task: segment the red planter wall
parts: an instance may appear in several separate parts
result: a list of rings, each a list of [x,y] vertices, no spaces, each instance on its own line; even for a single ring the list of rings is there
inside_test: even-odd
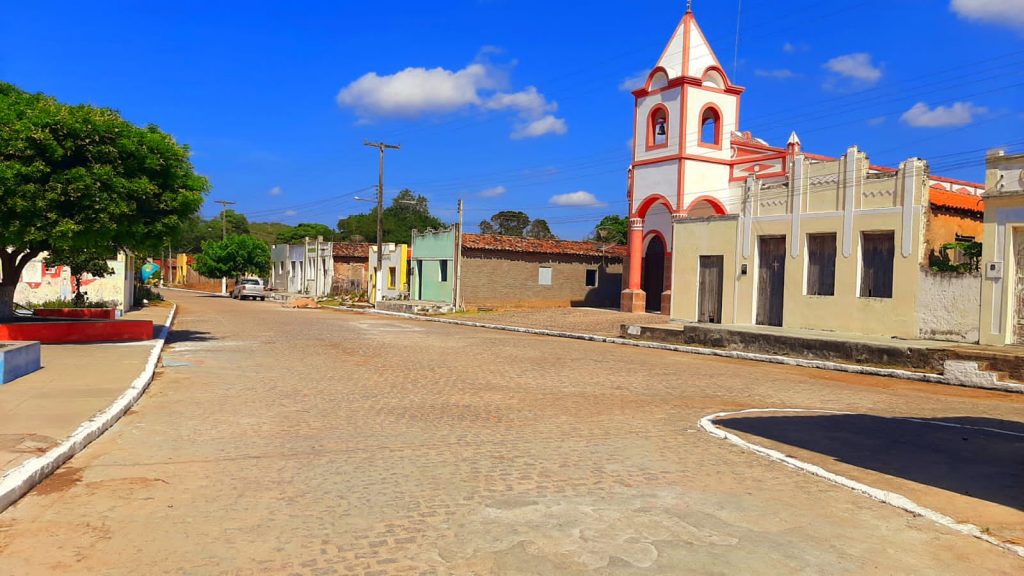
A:
[[[153,322],[146,320],[116,320],[112,321],[102,320],[80,320],[76,321],[31,322],[0,324],[0,340],[19,341],[37,341],[43,344],[57,344],[132,341],[145,341],[153,338]]]
[[[72,318],[81,319],[98,319],[115,320],[115,309],[81,308],[38,308],[33,310],[33,316],[44,317]]]

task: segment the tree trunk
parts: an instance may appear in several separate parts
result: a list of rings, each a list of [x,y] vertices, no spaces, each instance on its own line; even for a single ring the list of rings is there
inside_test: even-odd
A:
[[[0,322],[7,321],[14,318],[14,298],[17,285],[9,285],[5,283],[0,283]]]

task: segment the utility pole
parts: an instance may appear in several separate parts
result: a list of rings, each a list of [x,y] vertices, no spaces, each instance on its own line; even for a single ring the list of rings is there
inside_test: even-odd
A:
[[[392,149],[396,150],[400,149],[400,145],[393,145],[380,142],[372,143],[374,142],[364,141],[365,146],[377,148],[379,151],[379,181],[377,195],[377,261],[374,286],[374,303],[378,301],[377,293],[382,294],[381,282],[383,278],[383,257],[382,253],[383,241],[383,222],[382,218],[384,186],[384,158],[386,149]]]
[[[462,297],[461,283],[462,275],[462,255],[463,233],[463,200],[460,197],[457,208],[458,216],[458,225],[456,241],[455,264],[455,286],[453,302],[456,312],[462,309],[461,301]]]
[[[221,214],[222,224],[222,241],[226,239],[226,212],[227,206],[237,204],[237,202],[222,200],[216,200],[215,203],[221,204],[222,210]],[[227,295],[226,286],[226,277],[222,277],[221,295]]]

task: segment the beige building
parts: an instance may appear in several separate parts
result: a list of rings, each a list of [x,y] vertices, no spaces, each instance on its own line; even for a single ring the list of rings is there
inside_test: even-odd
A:
[[[803,154],[797,139],[792,137],[786,160],[788,177],[763,180],[752,174],[744,181],[738,214],[704,217],[681,217],[674,219],[672,318],[686,321],[775,326],[916,339],[920,338],[977,342],[980,307],[980,275],[974,274],[935,273],[928,269],[932,214],[927,163],[912,157],[895,170],[872,166],[864,153],[852,146],[843,157],[829,161]]]
[[[1024,154],[1008,155],[1001,151],[988,154],[986,175],[984,245],[982,260],[984,279],[982,291],[981,330],[981,344],[1024,344]]]

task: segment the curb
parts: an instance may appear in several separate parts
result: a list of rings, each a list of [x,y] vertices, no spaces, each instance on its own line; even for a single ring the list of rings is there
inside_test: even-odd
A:
[[[321,308],[359,313],[383,315],[408,319],[506,331],[614,344],[642,348],[755,361],[868,375],[887,377],[930,383],[960,385],[951,382],[943,375],[838,363],[825,361],[802,359],[754,353],[667,344],[585,334],[490,324],[369,309],[357,309],[344,307],[325,306]]]
[[[159,290],[171,290],[192,293],[200,294],[223,297],[227,297],[227,294],[223,294],[219,292],[209,292],[197,290],[183,288],[169,287],[165,286],[163,287],[159,287]]]
[[[872,487],[828,471],[818,466],[797,459],[772,449],[748,442],[731,433],[721,429],[714,424],[714,419],[740,414],[774,412],[789,413],[812,413],[842,415],[850,415],[855,413],[824,410],[790,409],[749,409],[740,411],[720,412],[700,418],[699,427],[713,436],[725,440],[773,460],[865,495],[877,501],[926,518],[936,523],[961,533],[977,538],[1020,556],[1024,558],[1024,547],[999,540],[987,534],[976,525],[958,522],[954,519],[934,510],[920,505],[902,495]],[[947,426],[984,430],[1015,435],[1019,434],[991,428],[968,426],[949,423],[934,423],[911,418],[892,417],[896,419]]]
[[[132,382],[128,388],[109,406],[81,424],[76,430],[57,446],[51,449],[44,454],[26,461],[0,476],[0,513],[7,509],[71,458],[80,452],[112,426],[141,398],[151,382],[177,308],[176,303],[172,308],[142,371]]]

